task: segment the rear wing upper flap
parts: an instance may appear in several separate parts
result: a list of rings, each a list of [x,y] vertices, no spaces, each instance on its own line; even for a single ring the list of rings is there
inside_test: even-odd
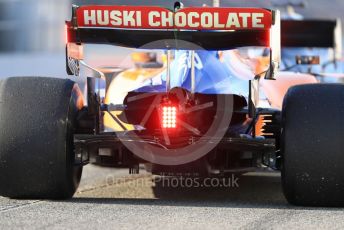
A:
[[[97,27],[106,28],[129,29],[172,29],[195,30],[239,30],[270,29],[274,22],[274,11],[268,9],[258,8],[225,8],[203,7],[190,7],[179,9],[175,11],[160,7],[154,6],[110,6],[98,5],[82,6],[80,7],[73,5],[73,18],[72,22],[74,27]]]

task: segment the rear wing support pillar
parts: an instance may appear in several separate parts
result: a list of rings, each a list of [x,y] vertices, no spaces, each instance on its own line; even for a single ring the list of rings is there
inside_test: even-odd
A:
[[[170,80],[171,76],[171,50],[167,50],[167,63],[166,78],[166,92],[169,92],[171,88],[171,78]]]

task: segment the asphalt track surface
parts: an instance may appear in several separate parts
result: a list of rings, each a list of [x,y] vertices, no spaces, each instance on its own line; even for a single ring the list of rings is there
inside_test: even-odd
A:
[[[109,169],[92,166],[85,166],[82,181],[78,191],[73,199],[66,201],[26,200],[13,200],[0,197],[0,229],[165,229],[307,229],[344,229],[344,209],[294,207],[288,204],[284,198],[282,192],[279,174],[253,174],[240,178],[238,182],[239,187],[226,188],[216,187],[209,188],[199,187],[188,188],[181,186],[175,187],[160,183],[155,183],[157,179],[146,173],[133,176],[128,176],[128,170]],[[56,76],[65,77],[63,54],[52,56],[48,55],[24,56],[20,55],[0,56],[0,77],[30,75],[37,76]],[[10,63],[21,64],[15,68]]]
[[[19,200],[12,200],[5,198],[0,198],[0,229],[329,229],[344,229],[344,209],[316,208],[309,208],[295,207],[288,204],[282,194],[279,174],[274,173],[252,174],[239,178],[238,183],[239,187],[228,188],[189,188],[181,186],[175,187],[162,182],[152,183],[160,178],[154,178],[149,174],[145,173],[129,176],[127,170],[109,169],[92,166],[86,166],[84,172],[82,182],[78,191],[73,199],[65,201]]]

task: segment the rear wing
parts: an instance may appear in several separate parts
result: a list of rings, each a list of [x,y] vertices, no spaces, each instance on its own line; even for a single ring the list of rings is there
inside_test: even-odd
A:
[[[132,48],[157,49],[181,49],[190,50],[188,42],[193,44],[206,50],[228,50],[248,46],[253,46],[272,47],[272,43],[276,46],[275,50],[276,61],[279,61],[280,43],[280,25],[279,12],[266,9],[256,8],[223,8],[201,7],[177,9],[174,11],[159,7],[133,6],[73,6],[72,20],[66,22],[67,58],[69,61],[76,60],[82,60],[82,44],[106,44]],[[68,66],[67,67],[68,73],[74,72]],[[186,42],[177,42],[181,40]]]
[[[337,58],[341,58],[342,48],[341,20],[306,20],[281,20],[281,29],[282,33],[281,44],[282,47],[297,48],[302,48],[306,47],[311,48],[333,48]]]

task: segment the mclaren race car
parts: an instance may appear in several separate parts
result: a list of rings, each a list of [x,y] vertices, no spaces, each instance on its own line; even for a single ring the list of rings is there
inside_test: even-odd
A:
[[[89,163],[116,168],[129,168],[129,173],[137,174],[142,164],[151,174],[208,177],[212,176],[223,177],[257,171],[281,171],[284,194],[289,202],[296,205],[319,206],[344,206],[344,159],[342,138],[344,134],[344,86],[339,84],[305,84],[301,81],[285,88],[285,93],[275,94],[265,89],[264,85],[269,85],[284,77],[303,78],[302,74],[278,72],[280,64],[280,18],[279,11],[257,8],[184,7],[178,1],[172,9],[140,6],[73,6],[71,20],[66,22],[66,61],[67,73],[80,80],[84,75],[86,88],[83,92],[76,83],[70,80],[35,77],[23,77],[9,78],[0,82],[0,195],[12,198],[66,199],[72,197],[79,184],[83,167]],[[121,61],[130,63],[126,68],[100,68],[90,65],[84,55],[84,45],[111,45],[125,49],[130,57]]]

